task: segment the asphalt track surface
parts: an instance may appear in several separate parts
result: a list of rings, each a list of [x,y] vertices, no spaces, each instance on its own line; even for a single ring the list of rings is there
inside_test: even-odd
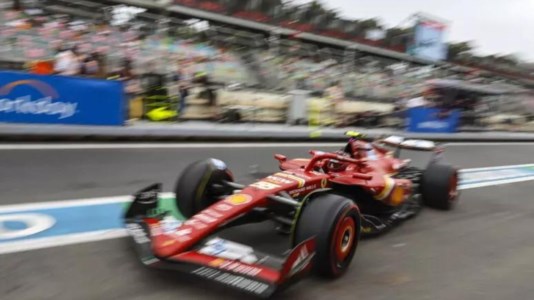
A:
[[[534,181],[463,191],[460,205],[454,211],[442,212],[427,209],[417,218],[406,223],[382,237],[361,242],[350,269],[344,277],[331,281],[310,277],[276,297],[283,299],[533,299],[534,292]],[[0,150],[0,205],[130,194],[134,191],[154,182],[163,182],[165,191],[171,191],[178,173],[190,162],[208,157],[216,157],[226,161],[238,178],[245,182],[252,181],[251,171],[267,172],[276,171],[276,165],[272,157],[274,153],[283,153],[290,157],[305,156],[310,146],[298,148],[242,148],[128,149],[54,150]],[[118,239],[0,255],[0,299],[225,299],[246,298],[242,294],[189,276],[170,272],[148,270],[138,263],[127,238]],[[451,146],[446,151],[446,160],[462,168],[468,168],[533,163],[534,144],[521,145],[481,146]],[[260,243],[263,247],[275,249],[281,237],[271,233],[271,224],[261,224],[235,229],[229,236],[239,236],[242,241]],[[331,150],[337,148],[317,146],[317,149]]]

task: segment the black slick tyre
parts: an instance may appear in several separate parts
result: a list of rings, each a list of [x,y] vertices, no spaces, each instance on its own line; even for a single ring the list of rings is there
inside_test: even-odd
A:
[[[421,190],[424,204],[430,207],[443,210],[449,210],[453,208],[457,201],[459,193],[458,190],[458,171],[453,167],[446,164],[430,164],[423,173],[421,180]]]
[[[214,203],[221,197],[231,193],[231,188],[224,184],[224,181],[233,181],[233,176],[226,166],[222,161],[214,159],[209,159],[198,161],[188,166],[182,173],[177,182],[175,189],[177,207],[185,218],[189,218]]]
[[[296,245],[310,238],[315,237],[316,241],[316,252],[313,262],[315,274],[330,278],[335,278],[339,277],[345,273],[349,266],[355,253],[360,237],[361,224],[359,210],[355,203],[351,200],[341,196],[333,194],[322,194],[310,200],[302,209],[294,230],[293,244]]]

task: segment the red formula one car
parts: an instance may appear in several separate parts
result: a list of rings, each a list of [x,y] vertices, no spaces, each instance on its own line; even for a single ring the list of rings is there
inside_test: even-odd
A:
[[[345,148],[337,152],[311,151],[311,159],[288,159],[282,155],[275,155],[281,171],[246,186],[234,182],[232,174],[221,160],[213,159],[196,162],[185,169],[176,186],[176,205],[187,220],[178,220],[169,213],[158,209],[158,195],[161,185],[154,185],[137,193],[125,216],[126,227],[132,236],[142,262],[151,267],[176,269],[260,296],[268,297],[313,270],[317,274],[329,277],[339,277],[347,270],[355,253],[360,238],[382,233],[404,220],[416,215],[424,205],[445,210],[452,208],[457,199],[458,171],[440,160],[442,149],[428,141],[406,140],[399,137],[391,137],[368,143],[359,133],[350,133],[351,138]],[[283,256],[260,252],[253,247],[218,237],[222,230],[232,227],[271,219],[278,224],[278,230],[290,236],[291,249]],[[415,161],[404,157],[414,151],[425,157],[421,168]]]

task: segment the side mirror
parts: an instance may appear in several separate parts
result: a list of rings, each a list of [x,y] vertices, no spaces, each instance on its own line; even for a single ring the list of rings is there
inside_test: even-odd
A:
[[[282,163],[283,162],[287,161],[287,157],[281,154],[276,154],[275,153],[274,158],[277,160]]]

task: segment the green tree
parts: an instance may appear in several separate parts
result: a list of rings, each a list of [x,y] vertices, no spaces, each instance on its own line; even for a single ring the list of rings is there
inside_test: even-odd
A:
[[[273,16],[276,12],[277,8],[284,6],[282,0],[262,0],[260,7],[260,11],[266,15]]]
[[[375,29],[379,29],[383,28],[383,27],[378,19],[374,18],[370,18],[372,19],[368,19],[360,21],[360,25],[362,28],[364,32],[368,30]]]
[[[237,13],[235,12],[247,10],[246,9],[247,5],[248,7],[249,0],[241,0],[237,1],[224,1],[222,2],[226,2],[226,6],[228,9],[230,14]]]
[[[516,67],[520,62],[519,58],[516,55],[510,54],[509,55],[505,55],[499,56],[496,57],[496,62],[502,64]]]
[[[461,55],[466,56],[466,54],[471,54],[471,53],[474,48],[471,43],[472,42],[461,42],[457,43],[449,43],[448,45],[448,49],[447,60],[449,61],[453,61],[459,59]]]
[[[303,16],[303,21],[307,23],[312,23],[310,22],[318,23],[322,23],[326,17],[327,10],[324,6],[320,1],[312,1],[308,6]]]
[[[403,28],[395,27],[387,30],[386,33],[384,40],[385,44],[389,46],[398,45],[405,45],[409,39],[409,38],[413,33],[413,28]]]

